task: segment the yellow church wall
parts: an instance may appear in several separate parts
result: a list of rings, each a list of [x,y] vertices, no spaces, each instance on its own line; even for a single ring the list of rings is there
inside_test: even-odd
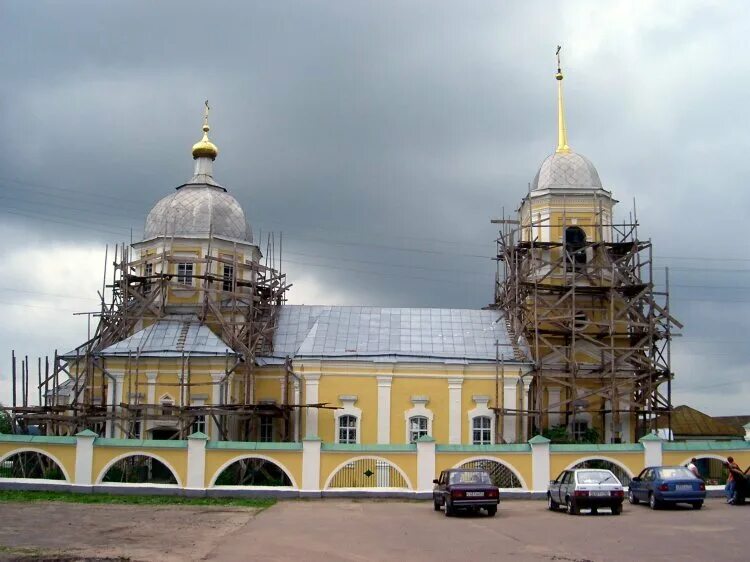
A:
[[[43,453],[51,458],[60,466],[67,481],[71,483],[75,475],[75,467],[76,447],[75,443],[66,444],[44,443],[45,437],[32,437],[25,441],[5,442],[0,442],[0,462],[15,454],[26,451]]]
[[[407,480],[407,484],[410,489],[415,489],[417,482],[417,456],[415,451],[404,452],[372,451],[364,450],[360,451],[322,451],[320,462],[320,485],[323,490],[333,477],[344,465],[362,458],[372,458],[385,460],[399,468]],[[354,487],[363,487],[366,481],[358,482],[354,481]]]
[[[377,443],[377,382],[374,375],[349,375],[345,376],[324,374],[320,379],[318,394],[318,402],[327,402],[330,406],[341,407],[340,395],[357,395],[357,400],[354,406],[362,410],[362,416],[360,420],[360,443]],[[334,410],[326,409],[320,409],[318,414],[319,418],[319,436],[326,442],[332,443],[336,441],[335,436],[335,421]]]
[[[236,461],[246,458],[260,458],[271,461],[278,465],[289,475],[294,487],[300,487],[302,480],[302,450],[290,451],[277,450],[270,448],[266,449],[259,443],[257,449],[249,450],[245,448],[206,448],[205,487],[210,487],[222,471]]]
[[[281,373],[276,374],[264,371],[262,375],[256,376],[255,385],[255,392],[256,402],[267,400],[275,400],[277,404],[281,402]],[[291,389],[291,380],[289,391],[290,395],[288,399],[290,403],[292,402]]]
[[[176,475],[179,486],[185,486],[187,479],[187,447],[148,447],[108,446],[95,444],[93,454],[93,467],[92,474],[95,483],[100,483],[109,467],[117,459],[123,458],[134,455],[142,455],[151,456],[164,463]]]
[[[393,376],[391,389],[390,440],[393,444],[407,444],[407,422],[405,418],[405,413],[415,407],[411,400],[412,396],[426,396],[430,398],[425,407],[433,412],[432,437],[438,442],[447,444],[449,431],[448,416],[448,378],[434,378],[415,374],[410,376]],[[370,442],[375,443],[376,439]]]
[[[524,452],[514,453],[487,451],[475,451],[471,452],[440,452],[436,453],[436,478],[442,470],[457,467],[474,460],[487,459],[498,462],[506,466],[519,477],[523,487],[528,489],[531,485],[532,479],[532,459],[531,452]]]

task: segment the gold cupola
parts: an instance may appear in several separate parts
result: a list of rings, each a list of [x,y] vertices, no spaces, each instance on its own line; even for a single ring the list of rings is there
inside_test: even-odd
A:
[[[205,157],[215,160],[218,154],[218,147],[209,140],[208,135],[210,128],[208,121],[208,116],[210,108],[207,99],[205,105],[204,121],[202,129],[204,134],[200,141],[193,145],[192,150],[192,154],[194,159]]]

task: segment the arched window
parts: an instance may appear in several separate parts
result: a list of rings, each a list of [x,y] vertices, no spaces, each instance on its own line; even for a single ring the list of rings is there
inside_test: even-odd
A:
[[[429,435],[429,419],[425,416],[413,416],[409,418],[409,442],[414,443],[421,437]]]
[[[492,444],[492,419],[488,416],[478,416],[473,418],[472,423],[472,443],[475,445],[485,445]]]
[[[357,417],[350,415],[343,415],[338,418],[338,442],[342,444],[357,444]]]
[[[576,225],[565,228],[564,237],[565,250],[568,257],[566,261],[568,270],[578,269],[587,263],[586,248],[586,234],[584,230]]]

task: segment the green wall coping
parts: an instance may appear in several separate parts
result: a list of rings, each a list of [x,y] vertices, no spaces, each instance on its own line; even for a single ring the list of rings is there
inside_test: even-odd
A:
[[[531,451],[531,446],[527,443],[520,443],[516,444],[504,444],[482,445],[468,445],[460,444],[436,445],[436,453],[526,453]]]
[[[321,446],[321,452],[378,452],[382,453],[395,452],[416,452],[416,444],[347,444],[323,443]]]
[[[642,453],[644,449],[643,445],[639,443],[622,443],[618,444],[550,444],[550,453],[564,453],[568,452],[581,453],[590,452],[594,453],[601,452],[621,453],[636,452]]]
[[[75,445],[77,441],[76,437],[72,436],[52,436],[30,435],[0,434],[0,442],[26,443],[47,444],[52,444]]]
[[[639,439],[639,442],[660,441],[665,441],[661,437],[653,433],[652,433],[645,435]]]
[[[128,439],[102,438],[97,438],[94,442],[95,446],[114,447],[141,448],[145,449],[148,448],[187,448],[187,440],[150,440]]]
[[[212,440],[207,442],[206,447],[208,449],[241,450],[274,451],[298,451],[302,450],[302,443],[288,442],[248,442],[226,441],[218,441]]]
[[[84,429],[84,430],[74,435],[77,437],[94,437],[94,438],[98,437],[98,434],[89,429]]]
[[[664,442],[662,445],[663,451],[691,451],[712,450],[717,451],[746,450],[750,449],[750,442],[742,440],[720,441],[715,441],[697,440],[696,441]]]
[[[546,444],[551,443],[551,440],[541,435],[536,435],[529,440],[528,439],[528,443],[533,444]]]

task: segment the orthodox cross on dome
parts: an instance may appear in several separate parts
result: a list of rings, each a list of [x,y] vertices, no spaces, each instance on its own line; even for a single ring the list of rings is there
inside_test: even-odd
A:
[[[209,158],[214,161],[218,154],[218,148],[208,139],[208,133],[210,130],[208,119],[210,108],[208,100],[203,103],[205,104],[203,126],[203,136],[201,140],[193,146],[192,152],[194,160],[203,157]]]
[[[555,76],[558,83],[558,145],[556,151],[558,153],[567,153],[571,152],[567,142],[567,129],[565,119],[563,95],[562,83],[563,79],[563,75],[561,70],[560,53],[562,47],[558,45],[556,50],[557,64],[557,72]]]
[[[210,109],[209,102],[208,100],[205,100],[204,121],[203,129],[206,133],[210,128],[208,122],[208,118]],[[558,58],[558,67],[559,65],[559,56]]]

